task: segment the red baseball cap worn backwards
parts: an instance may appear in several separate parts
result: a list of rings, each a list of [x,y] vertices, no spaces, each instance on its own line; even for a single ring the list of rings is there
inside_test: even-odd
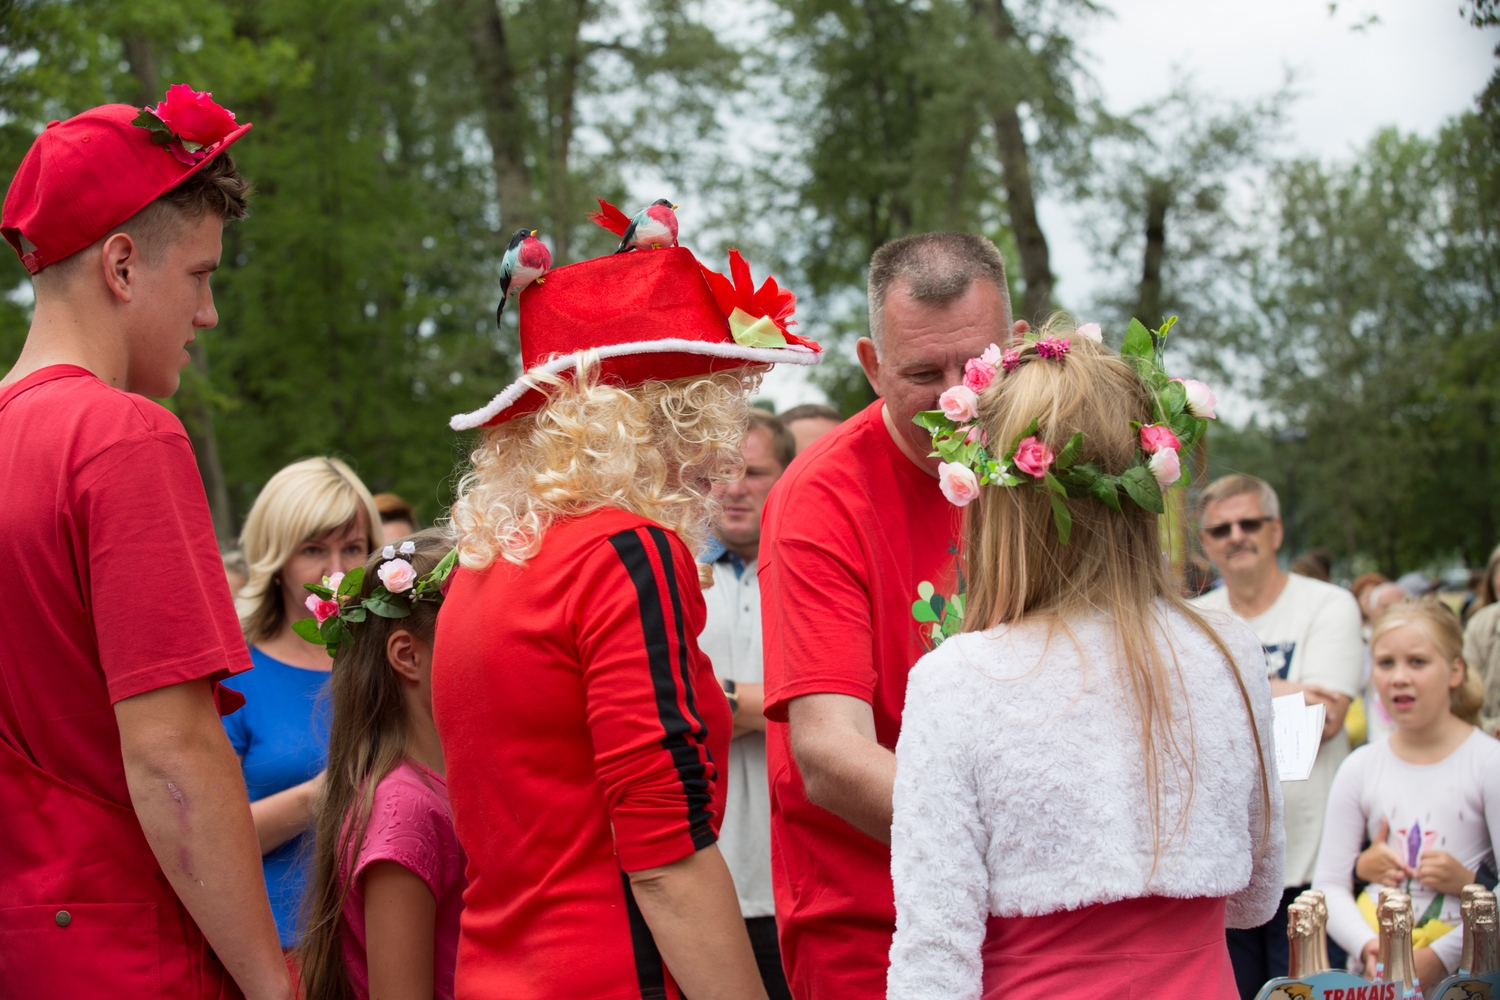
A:
[[[789,332],[796,296],[769,278],[756,290],[748,267],[737,251],[730,250],[731,277],[707,269],[683,246],[624,251],[550,271],[519,294],[521,359],[526,373],[480,409],[451,418],[450,425],[455,431],[492,426],[540,409],[546,402],[545,387],[531,376],[541,373],[564,376],[577,369],[583,352],[594,351],[603,380],[624,386],[685,378],[755,365],[816,364],[822,356],[819,344]]]
[[[11,182],[0,217],[0,233],[13,246],[31,275],[91,245],[194,174],[251,129],[251,123],[237,124],[233,114],[185,84],[175,84],[155,108],[137,108],[121,104],[100,106],[63,121],[52,121],[35,140]]]

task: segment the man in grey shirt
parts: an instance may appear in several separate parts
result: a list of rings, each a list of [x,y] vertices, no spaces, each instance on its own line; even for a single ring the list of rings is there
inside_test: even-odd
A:
[[[718,844],[732,874],[760,971],[770,1000],[791,1000],[779,952],[770,862],[770,812],[763,703],[762,635],[757,567],[762,509],[769,491],[794,457],[797,442],[777,417],[753,408],[743,449],[746,475],[720,492],[722,515],[699,561],[712,569],[713,585],[704,592],[708,617],[698,645],[709,657],[733,707],[735,724],[729,758],[723,769],[728,776],[727,799]]]

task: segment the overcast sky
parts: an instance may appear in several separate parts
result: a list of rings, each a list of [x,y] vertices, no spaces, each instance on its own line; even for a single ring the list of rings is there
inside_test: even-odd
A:
[[[1500,32],[1475,30],[1459,13],[1458,0],[1355,0],[1331,5],[1313,0],[1115,0],[1106,3],[1114,15],[1099,19],[1081,39],[1088,63],[1110,110],[1122,113],[1168,92],[1176,75],[1187,75],[1204,95],[1235,100],[1257,99],[1278,90],[1290,69],[1299,98],[1291,107],[1287,155],[1315,156],[1325,160],[1349,159],[1378,129],[1389,125],[1430,135],[1447,119],[1469,107],[1491,73]],[[1080,221],[1065,205],[1044,197],[1040,209],[1061,299],[1071,304],[1087,302],[1096,287],[1095,267],[1076,231]],[[767,378],[764,391],[781,409],[799,402],[822,400],[820,393],[786,365]]]

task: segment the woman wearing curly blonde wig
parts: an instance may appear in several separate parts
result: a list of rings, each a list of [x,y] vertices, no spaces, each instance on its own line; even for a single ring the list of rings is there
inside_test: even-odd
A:
[[[241,624],[255,668],[226,682],[246,695],[247,705],[223,719],[230,741],[240,758],[262,853],[267,885],[283,948],[295,946],[297,918],[305,877],[303,834],[311,829],[327,754],[328,732],[324,693],[332,662],[323,648],[306,642],[293,631],[292,622],[311,616],[304,586],[358,567],[382,541],[379,515],[368,491],[355,473],[338,458],[316,457],[294,463],[277,472],[261,490],[242,529],[241,542],[249,568],[249,578],[237,600]]]
[[[601,1000],[628,997],[764,1000],[765,995],[727,866],[715,844],[725,796],[718,770],[728,753],[732,711],[696,641],[706,617],[694,558],[714,511],[712,489],[740,475],[748,393],[769,361],[816,358],[816,351],[784,331],[790,295],[779,312],[726,291],[682,248],[629,253],[562,269],[521,296],[521,336],[529,373],[484,409],[454,420],[454,427],[492,425],[476,447],[450,516],[460,560],[439,618],[433,670],[433,699],[457,830],[470,859],[456,983],[458,995]]]

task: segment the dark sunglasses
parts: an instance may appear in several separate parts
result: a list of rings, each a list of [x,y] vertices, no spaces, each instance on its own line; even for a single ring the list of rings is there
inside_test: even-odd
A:
[[[1227,522],[1204,528],[1204,533],[1215,540],[1221,540],[1229,537],[1236,523],[1243,534],[1250,535],[1258,533],[1264,525],[1275,519],[1271,517],[1260,517]]]

